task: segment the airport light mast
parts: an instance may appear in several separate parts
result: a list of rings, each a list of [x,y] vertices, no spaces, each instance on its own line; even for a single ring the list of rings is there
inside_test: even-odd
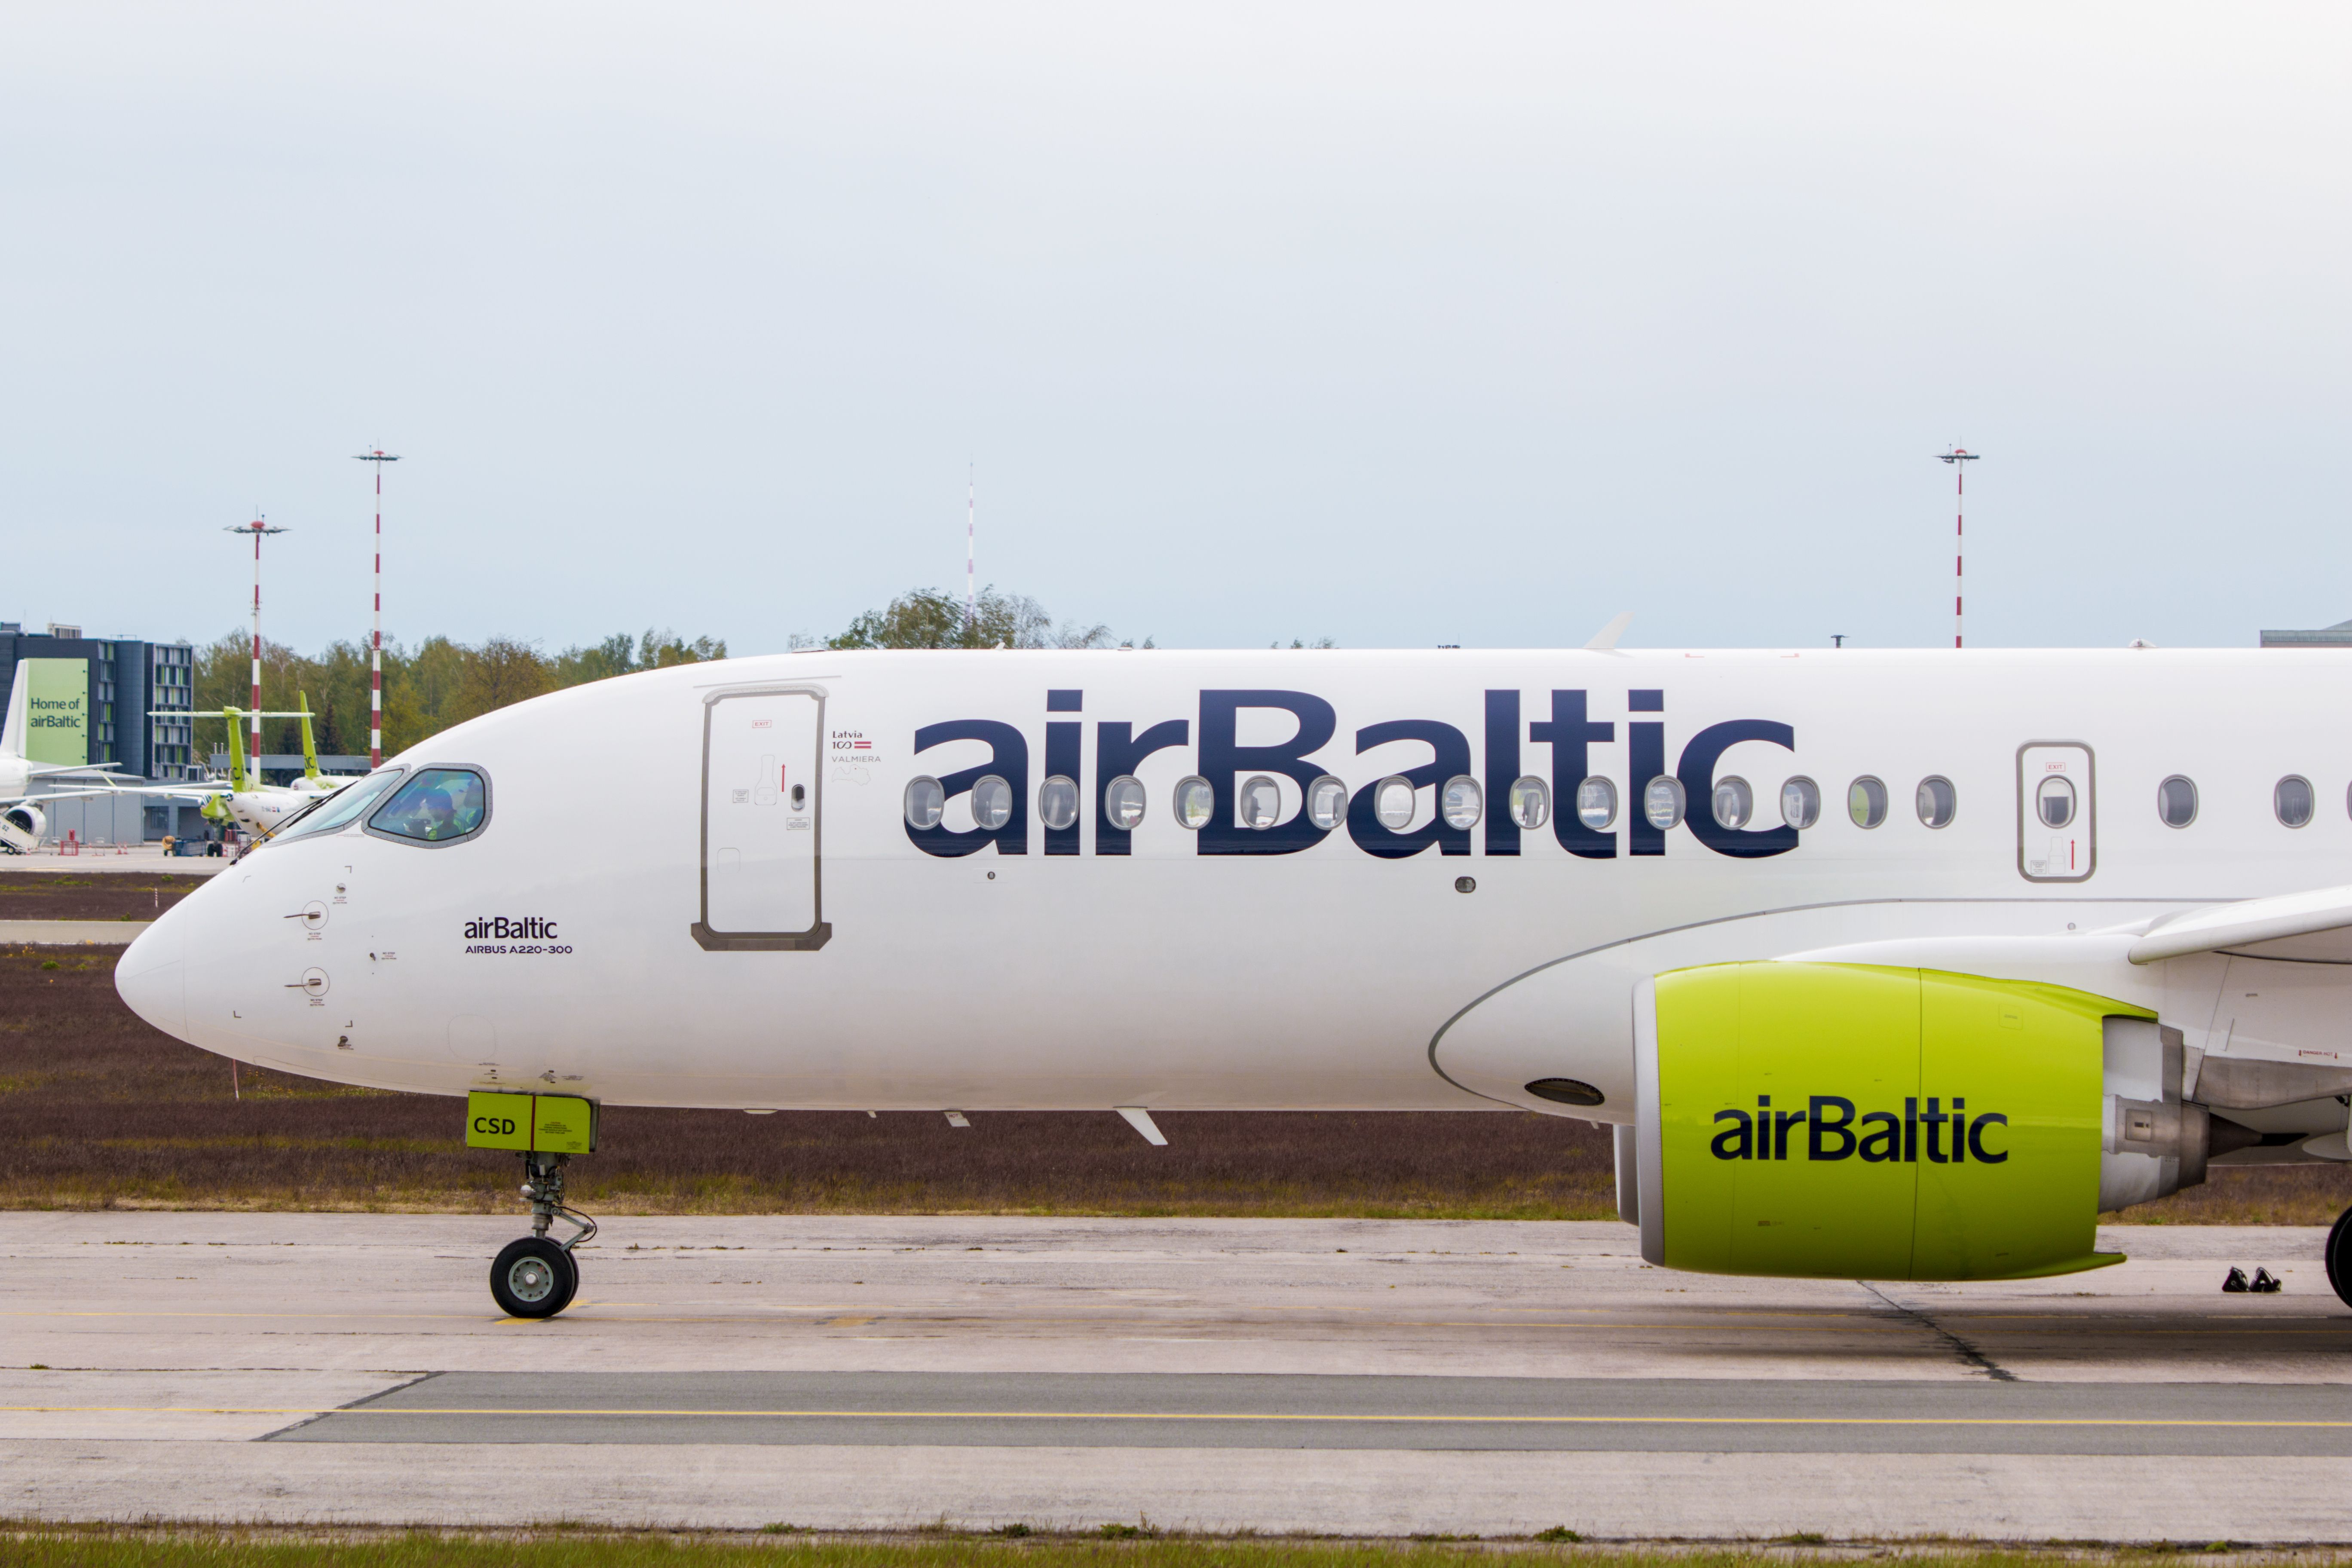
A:
[[[371,772],[382,766],[381,578],[382,573],[382,480],[384,463],[400,460],[397,455],[389,454],[379,448],[355,455],[355,460],[370,461],[374,467],[375,512],[374,517],[373,600],[372,637],[370,763]]]
[[[1955,469],[1956,479],[1956,558],[1955,597],[1955,649],[1962,647],[1962,616],[1964,576],[1964,462],[1979,459],[1980,455],[1955,447],[1938,458]]]
[[[261,599],[260,578],[261,541],[264,536],[286,532],[286,527],[267,524],[265,516],[257,515],[252,522],[227,528],[226,531],[251,537],[253,544],[254,581],[252,605],[251,711],[250,718],[250,754],[257,777],[260,767],[261,645],[259,624]]]
[[[968,468],[967,579],[967,616],[965,625],[966,638],[973,637],[976,619],[975,533],[976,530],[976,479],[974,470]]]

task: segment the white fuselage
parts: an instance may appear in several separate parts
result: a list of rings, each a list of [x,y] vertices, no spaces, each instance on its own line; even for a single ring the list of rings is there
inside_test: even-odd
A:
[[[226,793],[223,800],[230,815],[243,830],[256,837],[274,831],[280,824],[314,803],[320,795],[333,793],[347,780],[315,780],[305,776],[286,786],[262,784]]]
[[[1567,1113],[1616,1121],[1632,1117],[1631,990],[1664,968],[1895,940],[2085,936],[2079,968],[2032,973],[2153,1007],[2200,1049],[2352,1050],[2326,1006],[2265,1021],[2222,995],[2227,957],[2130,966],[2090,936],[2190,906],[2352,881],[2352,739],[2315,722],[2352,695],[2352,664],[2306,653],[2137,650],[2107,652],[824,652],[688,666],[566,690],[445,731],[386,765],[476,767],[490,781],[488,821],[463,842],[427,844],[355,827],[268,845],[170,912],[125,955],[118,983],[142,1015],[204,1048],[322,1079],[435,1092],[550,1084],[613,1103],[743,1107],[1562,1109],[1522,1087],[1551,1076],[1590,1082],[1603,1102]],[[1369,819],[1270,854],[1286,834],[1232,827],[1233,791],[1283,749],[1318,701],[1331,710],[1331,737],[1295,766],[1362,791],[1387,775],[1428,771],[1403,837]],[[1451,773],[1480,781],[1487,822],[1504,814],[1513,776],[1541,776],[1568,815],[1583,774],[1614,781],[1616,821],[1570,853],[1549,826],[1410,847]],[[1640,824],[1648,776],[1690,770],[1694,736],[1735,721],[1757,725],[1696,773],[1690,816],[1706,815],[1714,781],[1744,779],[1755,803],[1746,837],[1690,822],[1657,833]],[[949,781],[944,833],[971,832],[969,771],[1013,771],[1020,839],[918,841],[904,811],[911,779]],[[1099,818],[1103,748],[1178,720],[1184,738],[1128,766],[1147,797],[1126,855]],[[1220,785],[1218,831],[1188,831],[1171,808],[1178,781],[1206,773]],[[1781,784],[1799,775],[1819,786],[1821,820],[1779,848]],[[2069,773],[2081,810],[2063,831],[2034,816],[2032,795],[2050,768]],[[1039,787],[1055,772],[1077,783],[1076,829],[1055,837],[1040,821]],[[2290,774],[2317,795],[2307,826],[2281,826],[2273,792]],[[1957,806],[1948,826],[1923,826],[1916,797],[1927,777],[1948,781]],[[2194,822],[2160,820],[2158,784],[2176,774],[2195,783]],[[1882,781],[1885,819],[1867,829],[1848,816],[1850,784]],[[1582,693],[1582,724],[1561,721],[1553,693]],[[1300,783],[1283,781],[1280,818],[1297,817]]]

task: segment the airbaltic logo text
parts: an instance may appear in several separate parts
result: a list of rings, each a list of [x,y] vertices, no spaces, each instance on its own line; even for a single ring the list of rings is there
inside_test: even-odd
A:
[[[916,849],[943,858],[973,854],[1124,857],[1135,854],[1137,835],[1166,847],[1181,829],[1200,857],[1296,855],[1336,838],[1375,858],[1546,854],[1546,838],[1569,856],[1593,860],[1664,857],[1673,833],[1726,858],[1763,858],[1792,852],[1819,809],[1818,795],[1777,824],[1763,821],[1748,781],[1717,802],[1718,765],[1738,746],[1763,768],[1770,748],[1794,753],[1796,730],[1779,720],[1669,712],[1664,687],[1623,690],[1485,689],[1456,693],[1443,719],[1385,704],[1345,728],[1335,702],[1310,691],[1267,688],[1198,689],[1193,712],[1176,715],[1076,688],[1045,689],[1043,724],[974,717],[920,725],[912,735],[915,756],[955,745],[910,783],[904,831]],[[1148,768],[1187,774],[1173,799],[1137,776]],[[950,826],[948,806],[970,795],[969,826]],[[1578,805],[1590,781],[1597,804]]]
[[[483,917],[467,921],[464,931],[464,938],[468,941],[551,940],[558,937],[557,921],[539,917]]]
[[[1855,1102],[1841,1096],[1811,1096],[1805,1110],[1773,1110],[1769,1096],[1759,1096],[1755,1112],[1734,1109],[1717,1111],[1712,1121],[1725,1126],[1714,1135],[1709,1148],[1716,1158],[1726,1161],[1788,1161],[1793,1158],[1832,1163],[1858,1157],[1863,1163],[1919,1163],[1923,1152],[1928,1163],[2003,1163],[2010,1156],[2006,1147],[1987,1147],[1989,1132],[2005,1143],[2009,1117],[2000,1112],[1969,1113],[1965,1098],[1952,1097],[1948,1112],[1941,1109],[1941,1097],[1927,1097],[1923,1112],[1918,1098],[1906,1098],[1901,1117],[1885,1110],[1856,1114]],[[1796,1152],[1791,1153],[1792,1136],[1801,1125],[1804,1130]]]

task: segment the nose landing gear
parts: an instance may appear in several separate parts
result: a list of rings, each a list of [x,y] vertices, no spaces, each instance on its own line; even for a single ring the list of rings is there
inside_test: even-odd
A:
[[[564,1205],[564,1168],[572,1154],[594,1152],[597,1102],[580,1097],[475,1089],[467,1093],[467,1146],[505,1150],[520,1154],[526,1173],[520,1193],[531,1204],[533,1234],[504,1247],[492,1266],[489,1288],[499,1309],[515,1318],[551,1318],[571,1304],[579,1279],[573,1249],[596,1235],[595,1221]],[[551,1221],[561,1216],[576,1233],[560,1244],[549,1238]]]
[[[578,1284],[578,1270],[572,1249],[597,1234],[594,1219],[564,1205],[564,1168],[570,1156],[527,1152],[522,1156],[527,1179],[520,1191],[531,1204],[533,1235],[510,1243],[498,1254],[490,1270],[490,1289],[496,1303],[509,1315],[520,1318],[550,1318],[559,1313],[572,1301]],[[549,1237],[551,1222],[559,1217],[577,1228],[570,1238],[559,1244]]]

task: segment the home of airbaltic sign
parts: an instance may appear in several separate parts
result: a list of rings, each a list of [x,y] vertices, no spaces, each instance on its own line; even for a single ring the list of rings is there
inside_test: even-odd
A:
[[[29,760],[81,766],[89,762],[89,663],[86,659],[48,658],[26,659],[28,704],[26,752]]]

